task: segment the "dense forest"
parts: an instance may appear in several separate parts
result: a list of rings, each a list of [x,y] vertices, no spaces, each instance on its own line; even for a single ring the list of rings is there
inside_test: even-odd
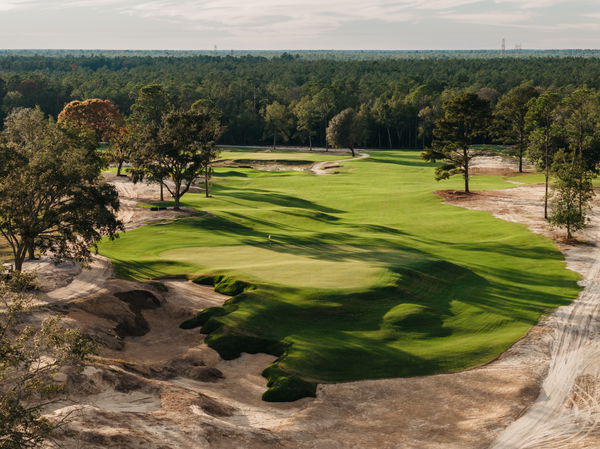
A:
[[[273,143],[274,132],[279,143],[325,145],[326,128],[330,119],[348,107],[361,112],[368,122],[365,146],[421,148],[431,142],[434,123],[443,100],[463,91],[477,92],[493,105],[501,95],[525,81],[541,87],[569,88],[580,87],[600,88],[600,60],[587,51],[577,56],[540,52],[475,52],[470,56],[452,52],[389,52],[388,57],[371,58],[370,52],[312,53],[265,55],[258,53],[235,57],[220,52],[214,54],[143,52],[6,52],[0,53],[0,100],[2,117],[17,107],[39,106],[48,116],[57,117],[67,102],[92,98],[107,99],[116,104],[124,115],[129,115],[141,87],[153,83],[161,84],[177,107],[185,110],[199,99],[210,100],[221,113],[225,129],[219,143],[244,145]]]

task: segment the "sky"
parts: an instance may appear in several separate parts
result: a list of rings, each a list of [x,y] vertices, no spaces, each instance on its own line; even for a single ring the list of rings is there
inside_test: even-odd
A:
[[[600,48],[600,0],[279,0],[0,0],[0,49],[168,49],[181,50],[234,49],[340,49],[422,50],[427,49],[500,49],[502,38],[506,39],[506,48],[510,49],[519,44],[528,49]]]

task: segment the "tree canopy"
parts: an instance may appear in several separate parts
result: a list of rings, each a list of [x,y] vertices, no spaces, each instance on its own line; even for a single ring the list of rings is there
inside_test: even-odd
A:
[[[43,252],[49,252],[57,259],[67,258],[86,262],[91,255],[90,248],[103,236],[115,237],[121,226],[115,215],[120,206],[116,189],[102,180],[100,174],[103,163],[97,152],[84,147],[54,122],[45,118],[39,109],[20,109],[11,113],[7,119],[5,130],[0,138],[0,217],[0,232],[10,244],[14,258],[14,268],[19,271],[28,253],[32,257],[36,248]]]
[[[366,122],[364,113],[358,112],[351,108],[347,108],[332,118],[327,128],[327,141],[331,146],[341,148],[349,148],[353,156],[355,156],[355,148],[360,145],[366,140],[367,134]]]
[[[174,199],[174,210],[180,210],[180,198],[187,192],[203,171],[210,178],[210,164],[216,156],[214,149],[215,143],[221,132],[221,124],[214,114],[205,112],[197,112],[197,108],[187,111],[172,111],[162,116],[161,121],[155,133],[146,133],[140,149],[134,161],[134,181],[140,181],[146,179],[152,181],[159,178]],[[163,181],[167,179],[171,182]]]
[[[489,101],[483,99],[475,93],[466,93],[451,98],[442,105],[442,115],[435,123],[433,146],[423,153],[423,159],[435,162],[439,160],[444,163],[436,168],[436,180],[446,179],[455,174],[462,174],[464,179],[464,192],[469,194],[470,161],[482,153],[473,149],[473,145],[480,142],[488,133],[491,120],[491,109]]]
[[[58,116],[58,123],[67,124],[76,128],[93,130],[98,141],[110,141],[112,135],[120,129],[124,123],[124,119],[117,106],[110,101],[95,98],[82,101],[73,101],[67,104]]]

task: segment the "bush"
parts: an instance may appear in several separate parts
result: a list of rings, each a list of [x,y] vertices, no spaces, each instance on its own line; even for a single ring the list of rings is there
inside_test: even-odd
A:
[[[316,397],[316,392],[317,384],[303,380],[297,376],[288,374],[282,371],[275,363],[264,370],[262,374],[268,379],[268,384],[269,389],[264,393],[262,399],[269,402],[292,402],[307,397]]]
[[[195,283],[202,285],[213,285],[216,292],[230,296],[236,296],[252,286],[245,282],[223,275],[217,275],[215,276],[203,276],[194,280]]]
[[[242,352],[253,354],[262,353],[273,355],[279,357],[285,352],[286,346],[279,342],[250,336],[240,335],[226,335],[228,329],[224,329],[222,323],[218,323],[222,327],[217,331],[211,329],[209,334],[205,341],[213,349],[217,351],[224,360],[232,360],[241,356]],[[202,330],[203,333],[208,333],[205,326]],[[212,324],[209,321],[207,325]]]
[[[0,280],[9,291],[16,293],[23,293],[29,291],[37,290],[39,288],[36,282],[36,279],[34,274],[26,272],[12,271],[8,271],[0,274]]]
[[[223,307],[211,307],[206,309],[199,313],[194,317],[181,323],[179,327],[182,329],[191,329],[199,327],[205,325],[210,318],[218,316],[222,316],[228,313]]]

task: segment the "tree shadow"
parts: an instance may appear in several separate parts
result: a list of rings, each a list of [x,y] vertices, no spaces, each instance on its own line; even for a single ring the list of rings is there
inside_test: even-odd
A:
[[[343,213],[344,211],[317,204],[317,203],[297,197],[274,192],[266,190],[250,189],[240,190],[226,189],[222,188],[218,190],[221,198],[228,197],[248,201],[271,204],[282,207],[306,209],[326,213]]]
[[[408,155],[404,155],[400,158],[401,157],[394,157],[387,155],[389,157],[382,157],[378,155],[371,155],[370,159],[366,159],[366,161],[386,164],[391,164],[414,167],[425,167],[434,168],[437,164],[422,160],[419,156]]]

